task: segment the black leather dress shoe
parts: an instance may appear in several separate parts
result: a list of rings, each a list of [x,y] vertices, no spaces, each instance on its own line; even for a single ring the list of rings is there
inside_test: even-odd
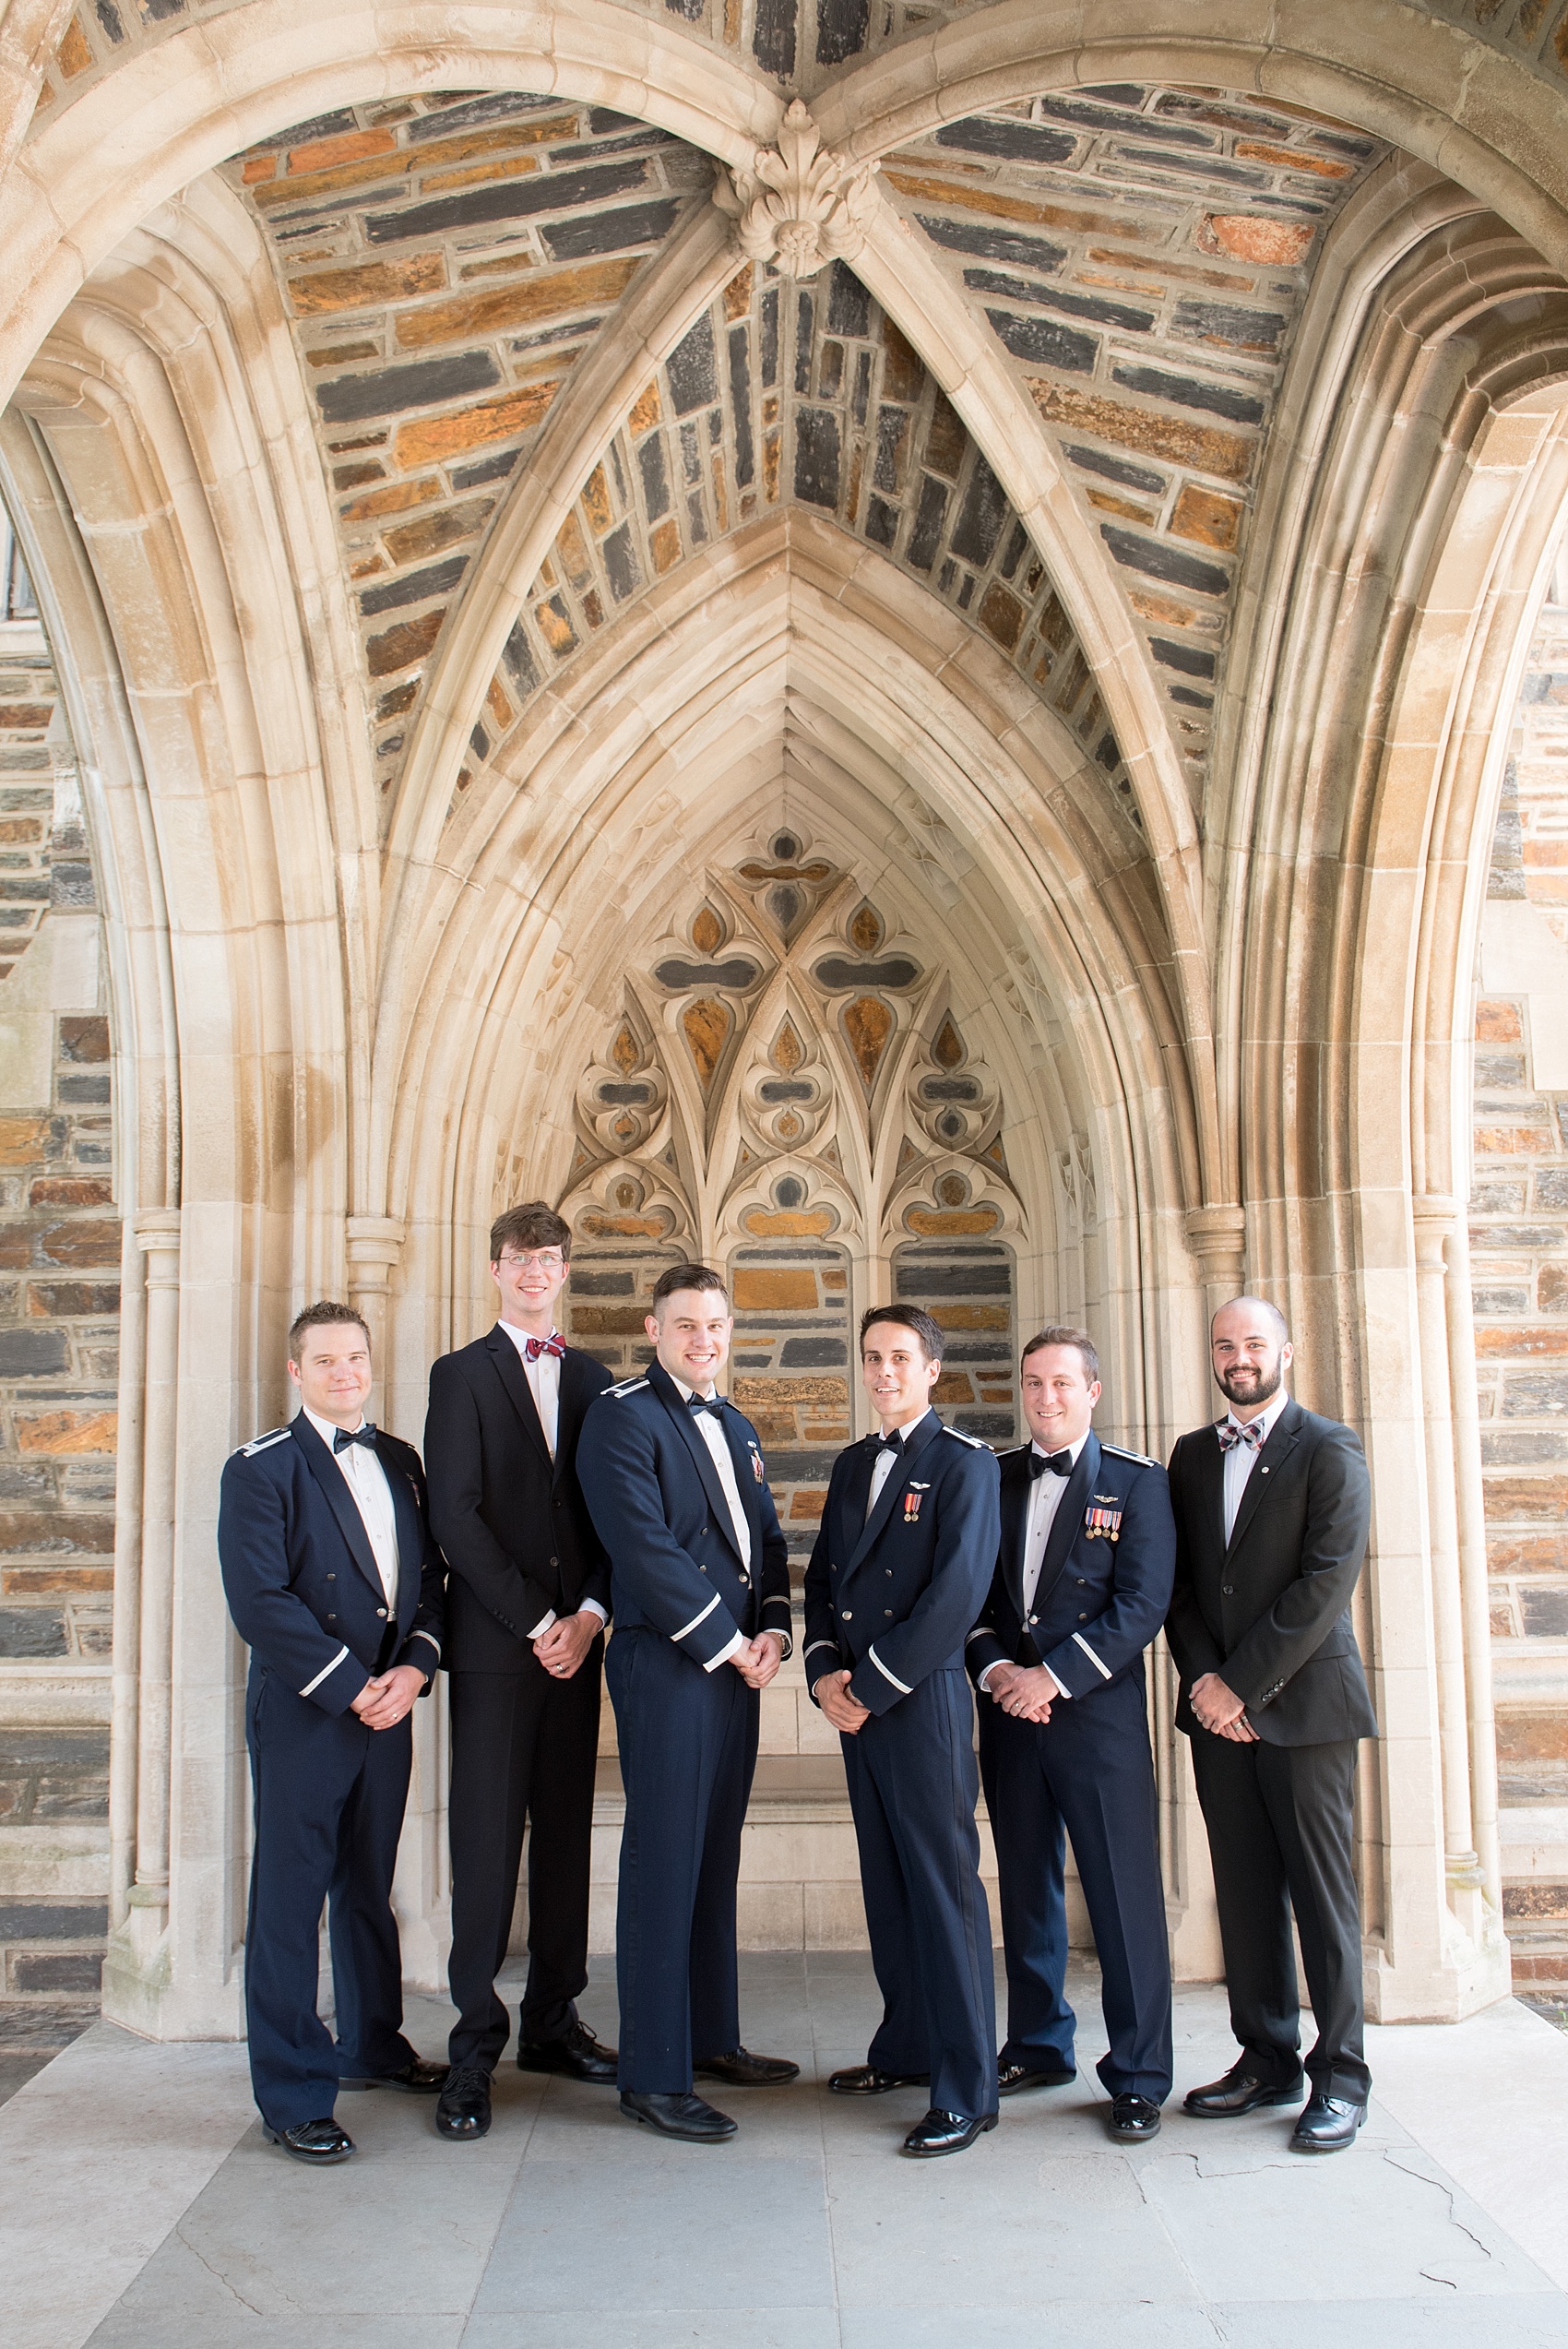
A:
[[[1269,2086],[1237,2065],[1221,2080],[1186,2093],[1182,2110],[1195,2117],[1233,2117],[1259,2108],[1274,2107],[1301,2102],[1305,2085],[1301,2073],[1289,2086]]]
[[[1004,2097],[1038,2088],[1061,2087],[1074,2082],[1077,2077],[1075,2069],[1049,2069],[1032,2066],[1020,2061],[998,2064],[998,2093]]]
[[[516,2062],[525,2071],[562,2074],[594,2084],[613,2085],[617,2075],[617,2050],[604,2046],[588,2026],[576,2021],[561,2039],[550,2042],[519,2044]]]
[[[442,2089],[435,2114],[436,2134],[452,2141],[474,2141],[487,2134],[492,2125],[491,2076],[482,2067],[472,2065],[453,2066]]]
[[[716,2079],[737,2087],[757,2087],[784,2084],[799,2077],[800,2066],[790,2060],[756,2056],[742,2047],[693,2065],[695,2076]]]
[[[1149,2100],[1132,2093],[1122,2093],[1113,2099],[1107,2119],[1108,2134],[1118,2142],[1137,2142],[1150,2140],[1159,2133],[1161,2122],[1159,2107]]]
[[[915,2158],[932,2158],[967,2150],[981,2135],[996,2128],[998,2117],[995,2114],[972,2118],[932,2106],[922,2119],[906,2137],[900,2149],[902,2153]]]
[[[669,2137],[692,2142],[717,2143],[735,2136],[738,2124],[694,2093],[623,2092],[619,2105],[624,2115]]]
[[[1289,2141],[1290,2150],[1310,2154],[1330,2153],[1349,2148],[1365,2120],[1367,2111],[1363,2104],[1314,2092],[1301,2116]]]
[[[450,2067],[445,2063],[416,2057],[401,2069],[392,2074],[339,2077],[339,2088],[351,2091],[387,2089],[420,2094],[438,2093],[447,2081]]]
[[[353,2141],[334,2119],[327,2116],[299,2124],[279,2131],[263,2122],[263,2134],[268,2142],[280,2145],[289,2155],[311,2166],[321,2167],[343,2162],[355,2152]]]
[[[877,2095],[910,2086],[929,2085],[930,2073],[903,2075],[883,2071],[868,2063],[834,2071],[827,2083],[831,2093],[842,2095]]]

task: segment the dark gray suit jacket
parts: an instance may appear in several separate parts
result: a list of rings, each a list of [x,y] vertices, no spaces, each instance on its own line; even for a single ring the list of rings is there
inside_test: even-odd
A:
[[[1248,1718],[1263,1741],[1289,1747],[1375,1736],[1377,1726],[1348,1609],[1365,1554],[1370,1522],[1370,1484],[1362,1446],[1348,1426],[1308,1412],[1292,1400],[1280,1414],[1253,1466],[1229,1544],[1224,1539],[1223,1457],[1213,1424],[1182,1437],[1172,1450],[1169,1473],[1177,1535],[1176,1570],[1166,1635],[1182,1680],[1177,1723],[1190,1735],[1197,1726],[1188,1698],[1193,1681],[1216,1672],[1245,1704]]]

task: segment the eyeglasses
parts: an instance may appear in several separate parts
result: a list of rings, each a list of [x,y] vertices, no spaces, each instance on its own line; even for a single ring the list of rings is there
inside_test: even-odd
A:
[[[519,1255],[508,1253],[502,1256],[498,1260],[501,1264],[524,1270],[536,1269],[551,1276],[563,1270],[565,1261],[559,1250],[544,1250]]]

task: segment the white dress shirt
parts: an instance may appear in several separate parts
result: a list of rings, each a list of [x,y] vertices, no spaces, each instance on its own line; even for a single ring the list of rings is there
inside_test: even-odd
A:
[[[386,1599],[388,1620],[396,1620],[398,1582],[398,1561],[394,1505],[386,1473],[374,1450],[357,1442],[336,1453],[332,1449],[338,1428],[305,1407],[305,1416],[329,1450],[351,1494],[367,1533]],[[362,1413],[359,1425],[364,1425]]]
[[[907,1426],[890,1431],[888,1437],[883,1439],[885,1445],[894,1445],[897,1449],[882,1449],[874,1461],[866,1509],[866,1521],[868,1521],[895,1467],[902,1460]],[[908,1425],[919,1425],[919,1420]]]
[[[496,1325],[514,1344],[529,1387],[552,1461],[555,1460],[558,1441],[561,1357],[542,1351],[530,1362],[527,1350],[530,1333],[503,1319]],[[532,1640],[541,1638],[557,1620],[557,1612],[551,1608],[527,1636]],[[602,1624],[608,1620],[606,1610],[590,1597],[583,1599],[578,1611],[593,1613]]]
[[[1284,1386],[1251,1425],[1263,1426],[1264,1433],[1256,1449],[1245,1442],[1235,1443],[1223,1456],[1223,1526],[1225,1544],[1229,1545],[1241,1500],[1260,1451],[1268,1439],[1278,1418],[1289,1400]],[[1240,1425],[1229,1411],[1221,1425]]]
[[[1022,1593],[1026,1619],[1033,1605],[1051,1528],[1070,1478],[1045,1470],[1033,1478],[1025,1536]],[[1066,1448],[1073,1468],[1076,1467],[1087,1434]],[[984,1691],[990,1675],[997,1667],[994,1663],[979,1676],[978,1686]],[[1042,1663],[1063,1700],[1070,1695]],[[1030,1453],[1042,1459],[1048,1456],[1039,1443],[1031,1441]]]
[[[710,1412],[700,1411],[690,1413],[701,1438],[712,1458],[723,1491],[743,1568],[750,1574],[752,1563],[751,1532],[742,1501],[733,1459],[719,1420]],[[703,1667],[709,1673],[729,1660],[742,1644],[743,1636],[738,1629],[731,1642]],[[696,1390],[671,1374],[671,1379],[686,1408]],[[702,1401],[716,1400],[717,1389],[710,1385]]]

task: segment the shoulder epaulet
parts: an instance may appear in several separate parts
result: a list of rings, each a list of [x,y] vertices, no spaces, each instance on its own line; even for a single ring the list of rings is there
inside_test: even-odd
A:
[[[1102,1454],[1109,1453],[1113,1457],[1127,1460],[1140,1465],[1159,1467],[1160,1463],[1149,1456],[1138,1453],[1127,1448],[1110,1445],[1102,1442],[1100,1447]]]
[[[249,1459],[289,1437],[291,1431],[287,1425],[260,1436],[241,1448],[240,1456]]]
[[[650,1381],[641,1377],[624,1380],[602,1390],[606,1395],[619,1399],[623,1398],[647,1388]]]
[[[981,1439],[967,1433],[955,1426],[946,1425],[944,1432],[973,1449],[991,1451],[992,1448]]]

